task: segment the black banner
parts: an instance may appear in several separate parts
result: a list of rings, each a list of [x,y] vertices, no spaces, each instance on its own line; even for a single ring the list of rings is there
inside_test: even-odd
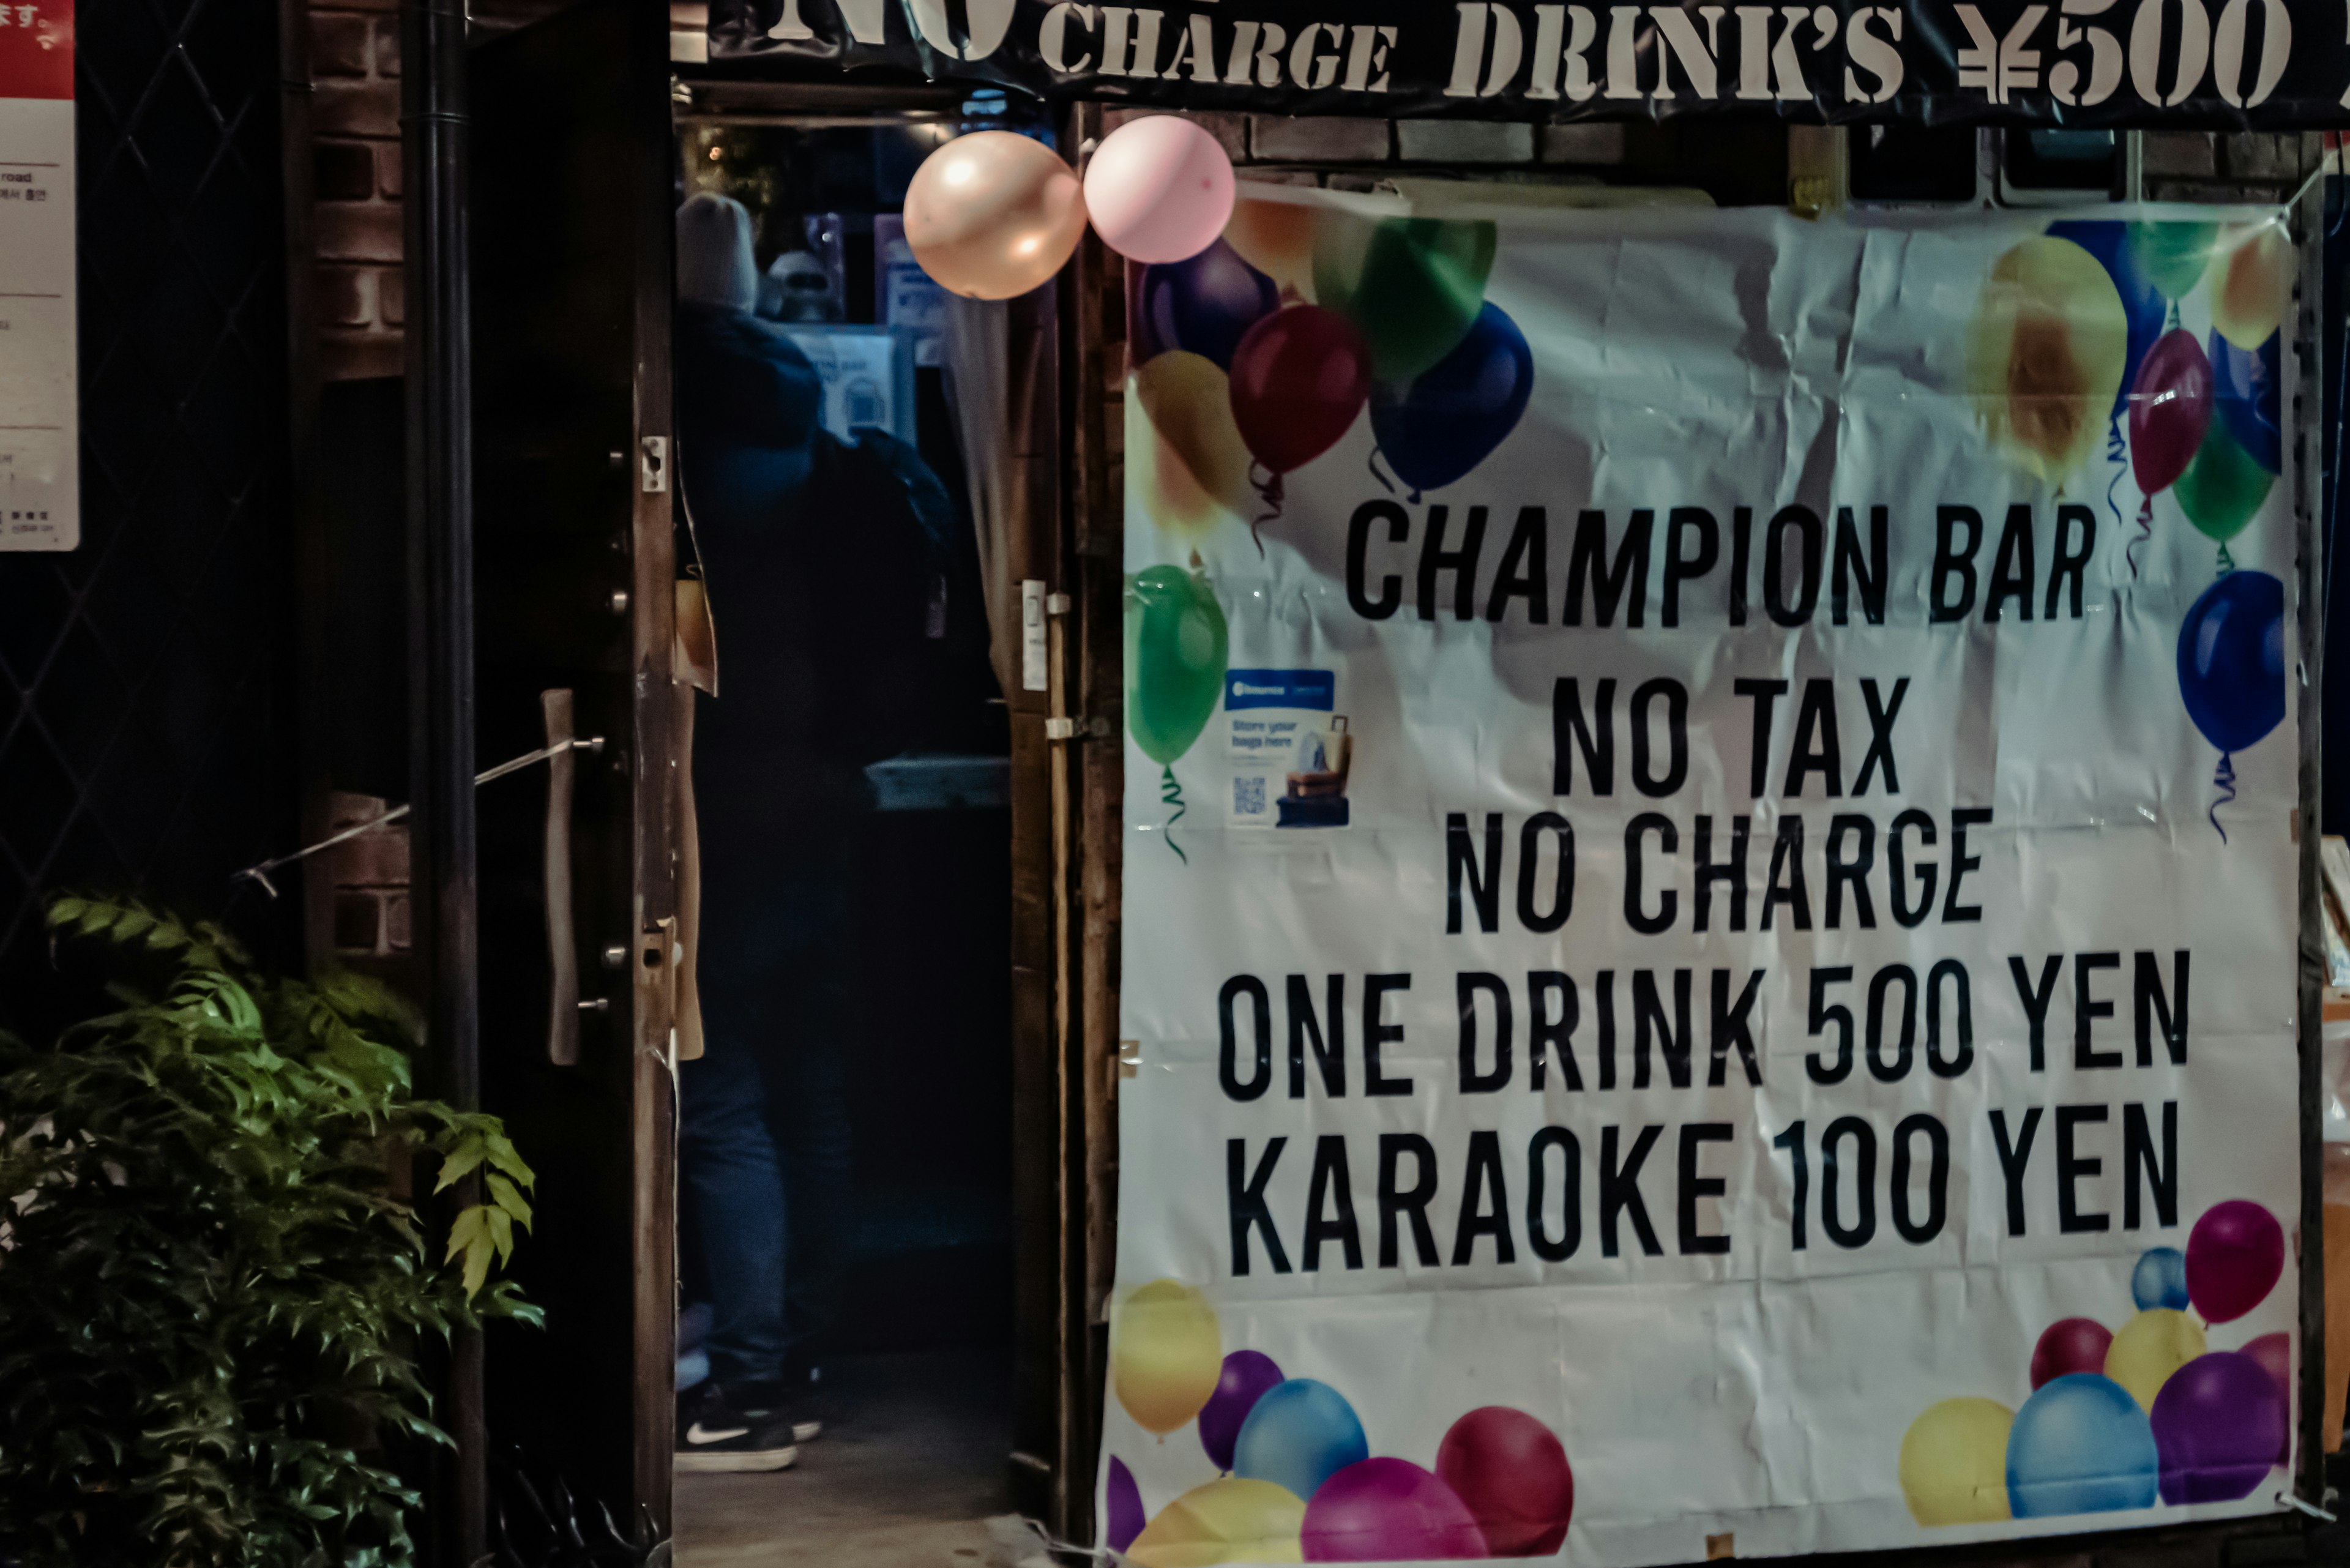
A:
[[[1903,4],[1593,5],[1493,0],[1176,0],[1156,6],[1056,0],[712,0],[710,57],[726,62],[771,57],[895,66],[935,78],[998,85],[1049,99],[1085,98],[1176,108],[1375,116],[1571,120],[1745,113],[1813,122],[1999,123],[2095,127],[2297,130],[2350,126],[2350,6],[2342,0],[1903,0]]]

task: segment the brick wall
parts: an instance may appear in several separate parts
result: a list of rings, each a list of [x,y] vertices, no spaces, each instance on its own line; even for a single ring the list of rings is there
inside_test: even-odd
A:
[[[403,316],[399,36],[395,0],[318,0],[310,12],[317,277],[322,373],[328,380],[396,375],[401,371]]]

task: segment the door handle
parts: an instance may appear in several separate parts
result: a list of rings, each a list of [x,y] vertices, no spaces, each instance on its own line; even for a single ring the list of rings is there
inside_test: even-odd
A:
[[[573,884],[570,834],[576,784],[574,692],[568,688],[543,691],[542,705],[548,754],[548,794],[544,832],[544,898],[548,945],[550,986],[547,1044],[548,1061],[556,1065],[575,1065],[578,1060],[580,1001],[577,940],[573,914]]]

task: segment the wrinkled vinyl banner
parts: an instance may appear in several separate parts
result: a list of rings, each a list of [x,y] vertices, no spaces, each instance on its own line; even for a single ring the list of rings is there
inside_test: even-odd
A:
[[[1132,278],[1127,437],[1127,758],[1119,1231],[1100,1511],[1107,1542],[1145,1564],[1525,1557],[1613,1565],[1945,1543],[2274,1511],[2288,1481],[2297,1206],[2293,486],[2279,406],[2293,254],[2277,216],[2158,208],[1859,223],[1682,209],[1401,218],[1361,197],[1246,201],[1217,247]]]

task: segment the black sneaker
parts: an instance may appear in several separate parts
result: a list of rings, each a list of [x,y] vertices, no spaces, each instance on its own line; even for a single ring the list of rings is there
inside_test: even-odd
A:
[[[785,1384],[762,1382],[729,1384],[719,1397],[726,1406],[739,1412],[743,1418],[755,1423],[788,1424],[794,1441],[809,1442],[820,1436],[825,1424],[822,1415],[813,1407],[813,1401]]]
[[[707,1387],[684,1402],[679,1415],[673,1468],[684,1473],[760,1472],[791,1468],[797,1458],[791,1424],[775,1418],[736,1410],[716,1387]]]

